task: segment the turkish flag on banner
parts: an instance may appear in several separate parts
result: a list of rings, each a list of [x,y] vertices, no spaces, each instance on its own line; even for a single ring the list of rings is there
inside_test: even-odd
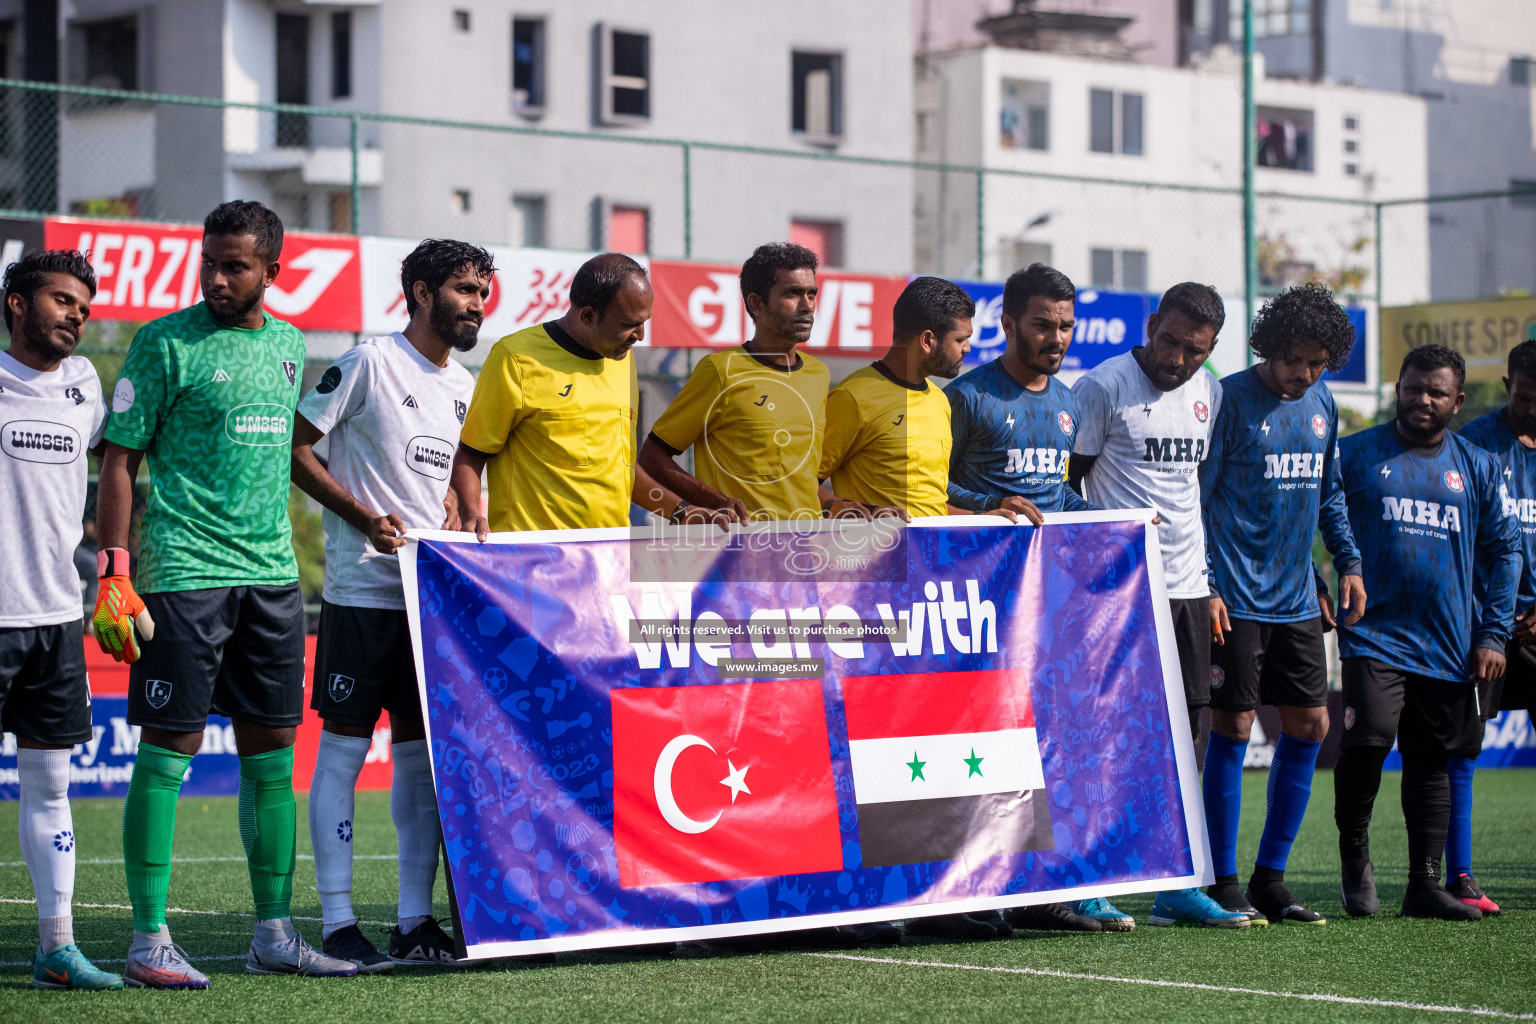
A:
[[[621,887],[628,888],[841,870],[842,864],[836,795],[832,775],[824,704],[818,680],[612,690],[615,809],[614,830]]]

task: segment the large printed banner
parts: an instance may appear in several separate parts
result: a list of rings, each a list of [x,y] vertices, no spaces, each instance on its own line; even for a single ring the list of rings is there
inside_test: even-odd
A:
[[[752,326],[745,309],[740,288],[740,266],[652,260],[650,266],[655,305],[648,336],[655,347],[726,347],[741,344],[752,337]],[[815,354],[877,358],[889,347],[892,334],[891,309],[908,281],[907,277],[855,274],[825,270],[817,272],[817,309],[811,336],[801,347]]]
[[[738,935],[923,916],[1206,883],[1211,877],[1196,771],[1155,532],[1136,512],[1056,516],[1042,529],[966,517],[869,527],[857,539],[835,524],[754,528],[746,532],[597,530],[497,535],[483,545],[458,533],[415,536],[401,558],[459,930],[470,958]]]
[[[1063,359],[1064,370],[1087,370],[1144,342],[1146,321],[1156,304],[1157,297],[1134,293],[1124,293],[1081,289],[1077,292],[1073,340]],[[1006,339],[1001,326],[1003,283],[958,281],[977,304],[969,353],[965,359],[965,366],[980,365],[1000,357],[1006,348]]]
[[[92,303],[92,317],[101,320],[152,320],[200,301],[199,271],[203,234],[201,226],[169,225],[135,221],[47,218],[44,223],[44,245],[49,248],[74,248],[88,253],[98,280],[98,292]],[[266,292],[265,309],[301,329],[355,332],[363,329],[359,240],[356,236],[289,231],[285,233],[278,280]]]

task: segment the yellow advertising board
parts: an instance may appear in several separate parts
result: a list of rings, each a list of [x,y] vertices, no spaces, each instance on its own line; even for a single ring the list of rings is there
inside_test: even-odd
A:
[[[1509,350],[1527,338],[1532,325],[1536,325],[1536,297],[1469,302],[1443,303],[1384,308],[1381,312],[1381,378],[1384,382],[1397,380],[1402,360],[1410,349],[1430,344],[1440,344],[1459,352],[1466,360],[1468,381],[1496,381],[1504,376]]]

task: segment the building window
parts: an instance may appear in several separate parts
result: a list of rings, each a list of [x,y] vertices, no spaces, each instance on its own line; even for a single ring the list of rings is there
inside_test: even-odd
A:
[[[825,267],[836,267],[844,265],[844,228],[842,222],[821,220],[797,219],[791,221],[789,237],[791,243],[803,246],[816,254],[821,265]]]
[[[1346,115],[1343,120],[1343,127],[1346,132],[1353,132],[1358,130],[1358,118],[1353,115]]]
[[[98,88],[134,90],[140,89],[138,25],[136,16],[76,24],[71,27],[73,79],[75,83]]]
[[[1100,153],[1117,153],[1129,156],[1140,156],[1144,154],[1144,98],[1142,94],[1127,92],[1118,94],[1108,89],[1091,89],[1090,94],[1090,151]]]
[[[1041,263],[1048,266],[1053,265],[1053,249],[1051,243],[1046,242],[1016,241],[1011,246],[1014,269],[1024,269],[1036,263]]]
[[[1050,83],[1005,79],[1002,83],[1002,93],[1000,107],[1000,145],[1005,148],[1045,151],[1049,150],[1049,107]]]
[[[1256,38],[1284,36],[1304,36],[1311,33],[1313,0],[1251,0],[1254,14],[1254,33]],[[1241,42],[1243,32],[1242,3],[1236,2],[1229,5],[1231,16],[1229,28],[1231,40]]]
[[[349,98],[352,94],[352,16],[350,11],[332,12],[331,19],[331,94],[334,99]]]
[[[649,76],[650,70],[649,35],[599,24],[597,28],[599,42],[600,90],[599,121],[612,124],[637,123],[649,119],[651,113]]]
[[[1511,196],[1510,202],[1514,206],[1524,208],[1536,208],[1536,180],[1510,179],[1510,191],[1517,193]]]
[[[512,24],[512,82],[514,110],[524,113],[540,113],[545,105],[545,20],[516,18]]]
[[[528,248],[547,248],[547,201],[544,196],[514,195],[512,199],[510,233],[510,241],[512,245]]]
[[[455,9],[453,12],[453,23],[456,30],[463,33],[468,33],[471,29],[471,15],[469,10],[465,9]]]
[[[1146,292],[1149,280],[1147,252],[1140,250],[1117,250],[1109,248],[1091,248],[1090,253],[1090,279],[1092,287],[1096,288],[1134,292]]]
[[[1346,162],[1343,169],[1346,176],[1353,177],[1358,176],[1358,164],[1351,162]]]
[[[792,131],[826,139],[842,136],[842,55],[833,53],[792,52]]]
[[[1343,145],[1345,154],[1353,154],[1358,152],[1358,141],[1354,139],[1345,139]]]
[[[1257,145],[1256,162],[1258,166],[1306,172],[1314,171],[1313,152],[1313,115],[1312,111],[1259,107],[1257,111]]]
[[[1536,82],[1536,59],[1528,57],[1511,57],[1509,67],[1509,76],[1511,84],[1524,86],[1528,86]]]
[[[276,98],[278,103],[305,104],[310,103],[309,86],[309,49],[310,21],[308,15],[286,14],[279,13],[276,17]],[[307,115],[280,111],[276,116],[277,146],[282,147],[307,147],[309,143],[309,119]]]
[[[638,207],[614,205],[609,209],[608,224],[608,241],[607,248],[611,251],[639,254],[649,253],[649,209]]]
[[[469,189],[455,189],[451,194],[450,212],[458,214],[467,214],[471,212],[472,204],[472,195]]]

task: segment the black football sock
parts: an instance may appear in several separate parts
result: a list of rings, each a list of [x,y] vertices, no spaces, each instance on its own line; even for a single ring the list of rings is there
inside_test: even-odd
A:
[[[1391,748],[1359,746],[1340,749],[1334,775],[1335,791],[1335,819],[1339,832],[1341,845],[1365,845],[1375,799],[1379,790],[1382,766]]]
[[[1438,887],[1440,878],[1440,864],[1448,830],[1450,814],[1450,789],[1446,766],[1446,756],[1442,753],[1404,752],[1401,800],[1408,834],[1409,854],[1409,882],[1411,888]]]

